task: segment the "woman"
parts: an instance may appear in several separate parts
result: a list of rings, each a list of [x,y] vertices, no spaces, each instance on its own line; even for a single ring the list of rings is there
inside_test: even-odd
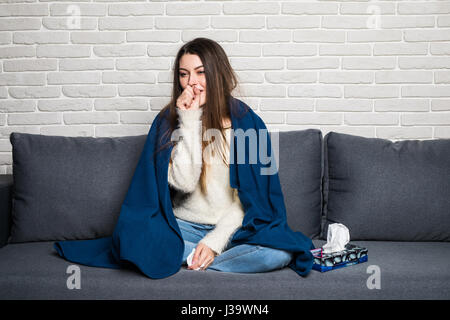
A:
[[[175,59],[174,72],[174,82],[172,100],[162,111],[170,108],[169,116],[171,140],[175,142],[169,163],[168,180],[172,195],[173,211],[183,236],[185,247],[182,264],[188,264],[189,270],[204,270],[209,269],[230,272],[263,272],[285,267],[292,260],[292,254],[287,251],[257,245],[245,244],[230,247],[230,240],[235,232],[242,226],[244,211],[236,189],[230,188],[229,163],[229,156],[231,125],[229,110],[227,106],[228,100],[237,83],[236,77],[221,46],[212,40],[204,38],[197,38],[181,46]]]
[[[311,240],[300,232],[294,232],[287,224],[283,194],[277,172],[266,174],[266,161],[246,162],[236,161],[236,156],[250,157],[266,148],[273,154],[268,136],[261,138],[261,131],[268,132],[261,118],[245,103],[231,96],[231,92],[236,86],[237,81],[223,49],[214,41],[202,37],[184,44],[176,56],[172,100],[153,120],[112,235],[96,239],[54,242],[54,247],[59,255],[70,261],[96,267],[117,268],[135,266],[150,278],[165,278],[178,272],[183,264],[188,264],[189,270],[206,269],[230,272],[263,272],[288,266],[301,276],[306,276],[312,268],[313,258],[310,250],[314,248]],[[244,147],[234,152],[240,133],[253,133],[258,131],[259,137],[250,142],[254,150],[244,142]]]

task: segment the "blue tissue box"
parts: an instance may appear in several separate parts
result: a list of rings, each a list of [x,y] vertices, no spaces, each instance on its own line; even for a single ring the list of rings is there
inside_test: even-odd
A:
[[[324,272],[352,265],[362,263],[368,261],[368,252],[367,248],[360,247],[352,244],[347,244],[344,250],[338,252],[330,253],[323,253],[323,249],[319,248],[311,250],[314,258],[313,269],[322,272]]]

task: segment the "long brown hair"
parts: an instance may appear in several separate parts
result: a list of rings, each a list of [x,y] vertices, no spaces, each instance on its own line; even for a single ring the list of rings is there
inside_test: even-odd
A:
[[[171,100],[160,112],[168,121],[169,125],[167,131],[162,135],[163,139],[171,136],[173,131],[178,127],[178,115],[176,111],[176,102],[183,90],[179,80],[179,65],[181,57],[185,54],[195,54],[200,58],[204,67],[206,80],[206,90],[207,94],[206,101],[202,106],[203,110],[201,119],[202,123],[202,168],[200,178],[200,186],[202,193],[206,194],[206,176],[208,164],[205,161],[205,149],[209,144],[213,144],[209,148],[214,155],[217,152],[221,156],[224,163],[229,166],[225,159],[224,150],[216,141],[210,141],[211,137],[208,135],[208,129],[218,129],[221,133],[221,141],[225,142],[225,136],[223,123],[223,119],[231,119],[230,111],[234,112],[233,104],[228,107],[232,98],[231,93],[236,87],[238,91],[238,79],[229,62],[227,55],[221,46],[216,42],[208,38],[198,37],[184,44],[179,50],[174,61],[173,74],[173,86]],[[170,141],[161,147],[159,151],[171,145],[176,145],[176,141]],[[170,163],[173,161],[170,157]],[[205,132],[207,133],[203,138]]]

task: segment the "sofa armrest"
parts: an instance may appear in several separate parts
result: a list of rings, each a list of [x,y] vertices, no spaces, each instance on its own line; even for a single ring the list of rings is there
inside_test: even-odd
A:
[[[1,174],[0,177],[0,248],[7,244],[10,233],[11,225],[12,194],[13,182],[13,174]]]

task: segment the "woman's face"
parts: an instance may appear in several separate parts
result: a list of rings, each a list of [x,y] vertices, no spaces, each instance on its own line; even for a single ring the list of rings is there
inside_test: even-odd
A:
[[[201,59],[197,55],[193,54],[184,54],[181,58],[179,64],[179,69],[178,71],[180,84],[184,90],[188,84],[194,89],[195,86],[201,91],[200,96],[200,106],[206,102],[206,79],[203,65]]]

